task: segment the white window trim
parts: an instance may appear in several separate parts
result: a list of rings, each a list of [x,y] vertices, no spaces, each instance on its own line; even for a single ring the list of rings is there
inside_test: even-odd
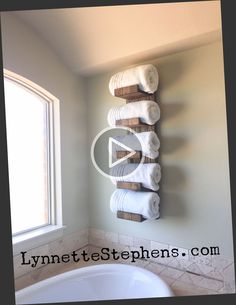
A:
[[[49,153],[51,174],[50,176],[51,190],[50,194],[52,203],[51,208],[51,224],[46,226],[17,235],[12,237],[13,249],[13,255],[17,255],[22,251],[26,251],[54,240],[62,236],[64,227],[62,220],[62,213],[61,168],[61,154],[60,131],[60,115],[59,100],[54,96],[43,88],[20,75],[6,69],[4,69],[4,77],[8,78],[20,84],[41,96],[48,101],[50,109],[49,113],[50,117],[50,139],[53,139],[53,146]]]

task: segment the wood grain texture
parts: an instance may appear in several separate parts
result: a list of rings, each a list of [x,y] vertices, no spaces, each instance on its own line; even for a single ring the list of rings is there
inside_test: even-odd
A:
[[[142,152],[140,151],[136,151],[137,152],[126,160],[130,163],[140,163],[142,158]],[[119,159],[120,159],[126,156],[131,152],[128,151],[116,151],[116,158]],[[143,162],[144,163],[156,163],[157,161],[157,159],[152,159],[148,157],[145,156]]]
[[[140,122],[140,118],[129,118],[131,119],[126,119],[116,120],[116,126],[130,126],[128,127],[134,126],[138,126],[142,125],[141,120]]]
[[[146,125],[142,124],[144,125],[134,126],[125,126],[128,127],[134,131],[136,133],[146,132],[149,131],[154,131],[155,133],[156,127],[155,125]]]
[[[117,181],[116,187],[119,189],[125,189],[135,191],[152,192],[154,191],[148,188],[143,187],[142,183],[134,182],[121,181]]]
[[[126,119],[116,120],[116,126],[120,126],[127,127],[131,129],[135,132],[138,133],[142,132],[153,131],[155,132],[156,128],[156,125],[149,125],[141,122],[140,118],[129,118],[131,119]]]
[[[131,152],[129,151],[116,151],[116,155],[117,159],[120,159],[126,156]],[[140,160],[142,155],[141,152],[142,151],[136,151],[136,153],[132,156],[128,158],[131,159],[138,159]]]
[[[121,218],[122,219],[134,221],[139,222],[141,222],[145,220],[141,214],[132,213],[121,211],[117,211],[117,218]]]
[[[131,85],[133,86],[129,86],[115,89],[114,91],[114,95],[117,97],[119,97],[125,99],[129,101],[132,101],[137,100],[135,101],[149,99],[155,100],[154,94],[150,94],[141,90],[138,85]]]
[[[142,186],[141,187],[141,183],[129,182],[118,181],[117,184],[117,188],[122,189],[126,189],[130,190],[137,191],[141,190]]]
[[[147,100],[156,101],[155,95],[153,94],[149,94],[135,99],[126,100],[126,103],[137,102],[144,100]]]
[[[157,159],[152,159],[148,157],[144,157],[144,162],[142,163],[157,163]]]

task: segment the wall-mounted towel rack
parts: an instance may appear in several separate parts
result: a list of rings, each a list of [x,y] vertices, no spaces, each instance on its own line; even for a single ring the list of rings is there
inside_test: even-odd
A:
[[[121,181],[117,181],[117,185],[116,183],[117,188],[133,190],[134,191],[153,191],[149,189],[142,186],[142,183],[132,182]]]
[[[117,185],[116,183],[117,188],[126,189],[127,189],[135,191],[140,191],[142,187],[141,184],[142,183],[130,182],[117,181]]]
[[[133,221],[140,222],[141,222],[145,220],[142,215],[134,213],[132,213],[121,211],[117,211],[117,218],[119,218]]]
[[[132,157],[131,155],[127,161],[130,163],[140,163],[140,162],[142,158],[142,152],[140,151],[136,151],[136,152]],[[130,151],[116,151],[116,155],[117,159],[120,159],[124,157],[130,153]],[[148,157],[144,156],[143,161],[143,163],[156,163],[156,159],[152,159]]]
[[[121,98],[126,99],[126,102],[132,102],[141,100],[145,99],[146,100],[151,100],[155,101],[155,94],[150,94],[141,90],[139,87],[139,85],[131,85],[133,86],[129,86],[115,89],[114,91],[114,95]]]
[[[149,125],[141,122],[140,118],[131,118],[133,119],[128,119],[116,120],[116,126],[121,126],[128,127],[135,131],[136,132],[153,131],[155,131],[156,126],[154,125]]]
[[[133,102],[137,102],[143,100],[149,100],[156,101],[155,94],[150,94],[145,92],[140,89],[138,85],[129,86],[120,88],[114,90],[115,96],[125,99],[127,103]],[[157,125],[149,125],[141,122],[140,118],[136,117],[134,118],[118,120],[116,122],[116,126],[121,126],[128,127],[135,131],[136,133],[148,131],[155,131]],[[126,182],[118,181],[117,184],[117,188],[126,189],[134,191],[152,191],[143,187],[141,183],[130,182]],[[121,211],[117,211],[117,218],[125,219],[127,220],[140,222],[147,220],[140,214],[133,213]],[[139,163],[142,157],[142,151],[136,151],[136,153],[128,159],[128,163]],[[125,151],[117,151],[116,154],[117,159],[122,158],[131,152]],[[152,159],[145,156],[143,161],[146,163],[157,163],[156,159]]]

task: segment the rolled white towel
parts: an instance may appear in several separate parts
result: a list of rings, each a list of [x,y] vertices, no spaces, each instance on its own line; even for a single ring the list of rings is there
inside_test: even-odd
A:
[[[149,219],[155,219],[159,217],[159,205],[160,199],[156,192],[135,192],[130,190],[118,189],[112,193],[110,201],[110,207],[112,212],[114,213],[118,211],[122,211],[127,212],[141,214],[144,218]]]
[[[139,151],[141,147],[142,151],[142,155],[143,155],[152,159],[154,159],[158,157],[159,153],[160,142],[155,132],[154,131],[150,131],[148,132],[135,133],[135,135],[131,134],[130,134],[123,136],[118,136],[114,137],[117,141],[133,149],[134,150]],[[115,159],[116,155],[116,151],[119,150],[126,150],[120,146],[119,147],[114,145],[113,148],[113,156]]]
[[[157,90],[159,78],[157,70],[155,66],[151,64],[145,64],[147,65],[142,65],[131,68],[121,72],[119,72],[112,76],[109,83],[109,90],[112,95],[114,95],[114,90],[118,88],[129,86],[133,85],[138,84],[140,89],[145,92],[149,93],[153,93]]]
[[[143,187],[156,191],[159,189],[159,184],[161,177],[161,168],[159,164],[158,163],[140,164],[139,164],[138,168],[136,164],[129,163],[131,164],[121,164],[116,166],[111,169],[111,180],[114,184],[118,181],[127,182],[132,182],[141,183]]]
[[[131,102],[123,105],[119,107],[119,106],[111,108],[108,113],[107,118],[108,124],[111,126],[116,126],[116,120],[124,119],[128,119],[132,118],[139,117],[141,122],[151,125],[154,125],[160,118],[160,109],[157,103],[153,101],[147,100],[142,100],[144,101],[135,102]]]

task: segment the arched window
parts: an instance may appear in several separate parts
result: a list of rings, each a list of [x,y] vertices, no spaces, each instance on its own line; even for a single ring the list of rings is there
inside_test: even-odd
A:
[[[45,90],[34,83],[10,71],[4,70],[4,84],[7,139],[10,196],[12,230],[13,236],[21,235],[31,231],[57,225],[61,222],[60,215],[60,164],[57,162],[60,160],[59,107],[59,101],[55,97]]]

